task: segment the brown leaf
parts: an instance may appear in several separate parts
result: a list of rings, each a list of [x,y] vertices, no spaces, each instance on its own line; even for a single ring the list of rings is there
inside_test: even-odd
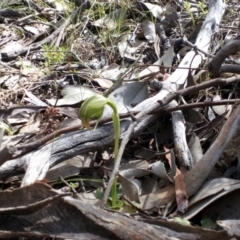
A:
[[[184,176],[181,171],[177,168],[175,178],[174,176],[175,182],[176,199],[177,203],[177,212],[184,213],[185,213],[188,207],[188,198],[186,190],[186,184],[185,186]]]
[[[175,164],[174,154],[172,154],[171,150],[168,149],[164,147],[165,152],[166,152],[165,156],[168,161],[171,168],[174,168],[175,176],[174,175],[175,185],[175,189],[177,205],[177,212],[182,213],[182,214],[185,213],[188,207],[188,198],[186,190],[186,184],[185,186],[184,176],[180,170],[174,165],[173,167],[174,162]]]

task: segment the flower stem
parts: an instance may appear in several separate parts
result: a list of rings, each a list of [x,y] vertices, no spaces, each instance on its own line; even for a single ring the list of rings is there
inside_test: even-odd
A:
[[[114,152],[114,165],[116,161],[119,149],[119,145],[120,131],[120,122],[118,112],[116,107],[114,103],[110,100],[108,100],[107,104],[112,108],[113,112],[112,116],[114,128],[115,137]],[[112,205],[113,207],[116,206],[117,200],[117,179],[115,178],[112,186],[111,193],[112,201]]]

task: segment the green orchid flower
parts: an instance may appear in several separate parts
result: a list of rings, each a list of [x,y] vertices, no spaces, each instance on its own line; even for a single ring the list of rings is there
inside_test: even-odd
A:
[[[114,152],[114,161],[116,160],[118,153],[119,149],[120,127],[120,122],[118,113],[117,108],[114,102],[110,99],[104,97],[100,95],[95,95],[85,100],[80,109],[79,112],[80,117],[82,121],[82,125],[88,129],[90,130],[90,119],[95,118],[97,118],[97,123],[95,127],[96,128],[100,119],[102,117],[104,110],[104,106],[109,105],[112,109],[113,111],[112,116],[114,128],[115,137]],[[111,195],[112,208],[117,208],[122,205],[119,200],[117,203],[117,183],[116,178],[112,186]]]
[[[99,121],[102,116],[104,109],[104,108],[107,103],[107,101],[108,99],[100,95],[95,95],[85,100],[80,109],[79,114],[82,121],[82,125],[88,129],[89,131],[90,129],[90,124],[89,126],[90,119],[95,118],[99,119],[97,120]],[[97,125],[97,123],[95,127],[96,129]]]

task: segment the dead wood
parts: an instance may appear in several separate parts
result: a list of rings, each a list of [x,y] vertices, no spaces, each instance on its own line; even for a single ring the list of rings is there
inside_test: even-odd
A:
[[[91,131],[81,130],[70,133],[60,137],[47,144],[40,149],[31,152],[23,156],[4,163],[0,168],[0,175],[2,179],[13,174],[27,170],[26,174],[27,174],[23,181],[23,186],[26,182],[30,183],[44,178],[49,168],[65,160],[78,154],[87,152],[92,151],[96,151],[105,149],[111,146],[114,141],[114,131],[111,122],[96,129]],[[156,120],[157,115],[151,115],[142,119],[142,121],[135,127],[134,134],[138,135],[147,125]],[[121,120],[121,134],[124,134],[132,120]]]
[[[178,157],[179,157],[179,164],[187,169],[191,169],[193,167],[192,156],[189,150],[187,143],[186,138],[182,137],[186,135],[185,122],[184,117],[180,109],[177,111],[173,111],[172,114],[172,120],[174,124],[173,123],[172,129],[173,127],[174,141],[174,145],[175,151]],[[168,106],[172,107],[176,107],[178,105],[176,101],[173,101],[169,103]]]
[[[228,56],[236,54],[236,52],[240,51],[240,40],[237,39],[230,42],[221,49],[212,60],[209,64],[208,67],[209,71],[214,75],[217,76],[222,73],[228,72],[235,73],[240,73],[240,66],[238,65],[223,65],[222,67],[222,64]]]
[[[220,133],[217,138],[214,142],[193,169],[186,173],[185,178],[185,179],[187,186],[187,191],[189,196],[191,196],[195,194],[198,190],[207,177],[209,173],[215,165],[219,159],[227,145],[231,140],[239,127],[240,123],[240,104],[224,125],[221,130]]]
[[[115,213],[110,212],[71,197],[63,197],[63,194],[40,182],[11,191],[2,191],[1,205],[0,212],[5,214],[0,214],[0,234],[3,233],[0,238],[9,236],[13,237],[17,234],[19,236],[54,237],[60,239],[66,238],[75,239],[93,239],[100,240],[109,239],[126,240],[130,239],[147,240],[163,239],[167,240],[174,239],[185,239],[183,240],[202,239],[230,239],[225,231],[215,231],[202,229],[189,226],[182,226],[176,223],[170,224],[170,222],[156,221],[151,224],[136,220],[132,218]],[[10,201],[5,201],[7,197]],[[8,210],[10,205],[11,211]],[[9,231],[8,235],[5,231]]]

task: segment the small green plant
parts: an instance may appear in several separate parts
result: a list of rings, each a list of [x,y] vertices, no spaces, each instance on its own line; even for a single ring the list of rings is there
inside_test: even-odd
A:
[[[70,182],[69,184],[71,188],[75,189],[79,187],[79,186],[78,182]]]
[[[13,133],[10,126],[3,122],[0,122],[0,149],[1,147],[2,141],[4,134],[4,132],[7,132],[8,135],[13,135]]]
[[[195,21],[191,7],[191,4],[189,2],[185,1],[184,2],[184,6],[187,12],[190,16],[192,22],[195,27]]]
[[[200,223],[201,223],[201,227],[204,228],[211,229],[215,229],[216,227],[216,225],[213,220],[209,218],[206,216],[204,216]]]
[[[199,0],[198,4],[203,14],[207,14],[208,11],[206,10],[207,8],[207,6],[204,2],[200,1]]]
[[[13,133],[10,127],[10,126],[3,122],[0,122],[0,129],[2,129],[7,132],[8,135],[13,135]]]
[[[43,55],[45,58],[45,67],[49,67],[50,65],[59,63],[63,61],[65,57],[66,51],[67,50],[63,47],[59,47],[58,49],[55,47],[51,47],[48,45],[43,45],[43,51],[44,49]]]
[[[120,38],[125,34],[126,34],[130,31],[129,22],[127,25],[127,10],[128,12],[127,6],[124,6],[116,8],[110,4],[110,5],[96,3],[95,5],[90,12],[90,18],[94,19],[94,24],[98,33],[99,39],[100,37],[99,41],[106,52],[109,56],[110,58],[115,57],[113,50],[115,47]]]
[[[114,152],[114,163],[116,159],[118,154],[119,148],[120,128],[120,124],[118,112],[115,103],[111,100],[100,95],[95,95],[85,100],[81,107],[79,111],[79,114],[82,121],[82,125],[88,129],[90,129],[90,127],[89,123],[91,118],[96,118],[97,120],[97,124],[95,125],[95,129],[97,126],[99,121],[103,114],[104,108],[107,104],[111,107],[113,111],[112,116],[114,128],[115,137]],[[120,208],[123,204],[123,202],[119,201],[118,202],[117,191],[117,182],[116,178],[115,178],[111,191],[111,195],[110,199],[112,203],[112,208]]]
[[[20,37],[24,36],[24,30],[21,28],[16,27],[14,28],[10,30],[12,30]]]
[[[181,217],[174,217],[173,220],[178,223],[184,226],[191,226],[191,223],[187,220]]]
[[[112,195],[108,198],[109,202],[107,202],[107,207],[112,208],[121,208],[123,206],[123,202],[120,199],[120,198],[122,194],[122,190],[121,185],[118,185],[116,188],[116,203],[118,204],[114,205],[113,206],[113,202]],[[104,189],[102,187],[98,187],[100,188],[97,188],[96,193],[96,197],[99,199],[103,199],[104,193]]]

